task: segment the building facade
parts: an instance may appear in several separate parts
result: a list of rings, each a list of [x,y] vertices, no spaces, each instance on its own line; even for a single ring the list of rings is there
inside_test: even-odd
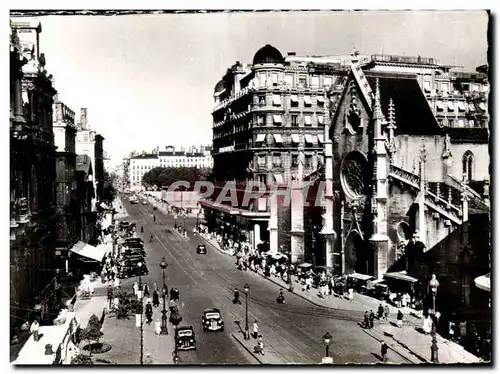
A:
[[[130,191],[139,191],[143,190],[142,179],[145,173],[156,167],[160,167],[160,161],[158,155],[154,154],[144,154],[130,157],[130,162],[128,170]]]
[[[66,267],[66,261],[68,258],[68,252],[71,248],[80,238],[81,227],[80,212],[80,206],[77,191],[76,166],[76,152],[75,141],[77,129],[75,123],[75,113],[61,101],[55,101],[53,111],[53,128],[55,140],[56,152],[56,210],[57,214],[56,235],[56,254],[59,264],[56,266],[61,269]]]
[[[52,105],[56,92],[52,85],[51,76],[45,71],[45,58],[39,48],[39,36],[42,30],[39,21],[19,18],[11,20],[11,40],[10,51],[11,73],[11,120],[10,124],[11,170],[10,200],[11,204],[10,239],[11,323],[18,323],[19,319],[26,318],[28,311],[34,310],[42,320],[46,321],[57,304],[56,279],[56,270],[52,265],[55,259],[56,195],[55,191],[56,171],[54,136],[52,126]]]

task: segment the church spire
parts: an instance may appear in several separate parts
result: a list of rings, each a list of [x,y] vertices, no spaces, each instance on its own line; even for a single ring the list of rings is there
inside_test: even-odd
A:
[[[382,137],[382,125],[384,121],[384,117],[382,111],[380,100],[380,87],[379,80],[377,77],[376,84],[375,95],[374,99],[373,110],[374,128],[375,127],[374,131],[375,139]]]

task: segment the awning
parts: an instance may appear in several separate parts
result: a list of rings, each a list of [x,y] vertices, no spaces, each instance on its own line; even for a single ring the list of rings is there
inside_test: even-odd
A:
[[[444,108],[443,103],[439,101],[436,102],[436,107],[441,110],[445,109]]]
[[[294,102],[298,102],[298,95],[291,95],[291,101]]]
[[[323,134],[318,134],[317,136],[319,144],[320,143],[324,143],[324,138]]]
[[[84,244],[83,248],[81,248],[81,244],[78,244],[83,242],[78,242],[75,246],[70,249],[70,251],[87,258],[100,262],[102,262],[103,259],[107,251],[107,249],[106,251],[107,246],[94,247],[94,246],[84,243],[82,244]]]
[[[449,111],[453,111],[455,110],[455,106],[453,102],[448,102],[447,105]]]
[[[458,107],[459,111],[465,111],[466,109],[464,102],[458,102]]]
[[[306,116],[305,115],[304,120],[305,125],[311,125],[311,118],[310,116]]]
[[[385,272],[384,277],[394,279],[405,281],[412,283],[414,283],[418,281],[419,280],[415,278],[407,275],[405,271],[401,272],[398,272],[386,273]]]
[[[292,143],[300,143],[300,138],[298,134],[293,134],[291,135]]]
[[[276,143],[283,143],[283,140],[280,134],[273,134],[274,139]]]
[[[311,143],[311,144],[313,143],[313,139],[311,135],[309,134],[307,134],[303,137],[305,138],[305,142],[307,143]]]
[[[273,175],[276,182],[280,185],[284,184],[283,178],[281,174],[275,174]]]
[[[484,111],[488,110],[487,109],[485,103],[481,102],[479,105],[480,108]]]
[[[280,95],[273,95],[273,105],[281,105],[281,99]]]
[[[266,135],[264,134],[257,134],[256,142],[261,142],[265,141],[266,137]]]
[[[317,101],[320,102],[324,102],[325,100],[323,96],[317,96]]]
[[[320,124],[324,124],[324,117],[322,116],[318,116],[317,119],[318,119],[318,123]]]
[[[308,268],[312,267],[312,264],[308,263],[303,263],[297,266],[300,268]]]
[[[282,123],[282,119],[281,115],[273,115],[273,119],[274,123]]]
[[[486,275],[485,275],[475,278],[474,282],[476,286],[477,287],[482,290],[489,292],[491,292],[491,286],[490,277],[490,273]]]
[[[370,280],[375,278],[372,276],[358,273],[354,272],[356,273],[349,274],[348,277],[355,279],[361,280],[364,281]]]
[[[310,96],[304,96],[304,104],[307,105],[312,105],[312,101]]]

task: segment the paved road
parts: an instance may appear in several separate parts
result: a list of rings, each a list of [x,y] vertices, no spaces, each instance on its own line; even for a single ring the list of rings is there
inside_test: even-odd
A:
[[[183,363],[198,364],[256,364],[255,360],[230,335],[239,332],[238,321],[244,329],[245,317],[245,305],[232,305],[233,288],[239,288],[244,302],[243,284],[248,283],[250,287],[249,310],[250,328],[253,321],[257,320],[268,351],[284,363],[318,364],[326,351],[321,338],[328,330],[333,336],[333,342],[330,348],[330,355],[336,363],[373,363],[378,361],[377,355],[380,349],[380,343],[363,332],[358,325],[362,317],[359,313],[339,310],[333,311],[316,306],[293,294],[285,293],[287,305],[277,305],[275,300],[279,287],[253,272],[238,271],[232,258],[209,246],[207,255],[196,255],[196,245],[203,242],[201,238],[190,235],[188,240],[181,239],[173,230],[174,219],[147,205],[131,205],[126,199],[122,200],[131,220],[137,222],[138,231],[144,225],[144,236],[148,254],[147,261],[150,274],[142,279],[151,285],[154,281],[161,287],[161,270],[158,265],[164,255],[169,263],[167,271],[167,287],[178,286],[181,296],[181,313],[184,319],[182,324],[193,325],[199,344],[197,351],[181,352],[180,356]],[[225,322],[225,332],[203,333],[201,326],[202,309],[214,307],[221,309]],[[391,350],[388,357],[391,362],[407,362]],[[190,232],[197,219],[187,218],[186,224]],[[122,283],[125,287],[138,279],[132,278]],[[154,237],[153,243],[148,243],[151,233]],[[153,213],[157,219],[153,223]]]

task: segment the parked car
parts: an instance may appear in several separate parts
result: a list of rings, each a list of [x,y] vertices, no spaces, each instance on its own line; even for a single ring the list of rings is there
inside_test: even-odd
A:
[[[202,316],[202,324],[204,332],[213,331],[224,331],[224,323],[219,309],[215,308],[211,308],[209,309],[205,309]]]
[[[197,254],[206,254],[207,252],[206,246],[203,244],[199,244],[197,247]]]
[[[128,238],[124,239],[124,243],[125,245],[134,244],[139,244],[143,245],[143,240],[141,238],[137,237],[135,238]]]
[[[177,350],[196,350],[196,340],[194,330],[192,326],[180,326],[175,331],[175,342]]]

